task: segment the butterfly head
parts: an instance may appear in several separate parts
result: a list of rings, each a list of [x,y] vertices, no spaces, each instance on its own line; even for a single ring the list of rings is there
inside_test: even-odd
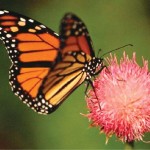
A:
[[[103,59],[101,58],[99,58],[93,57],[90,61],[86,63],[83,70],[85,71],[87,75],[86,80],[92,79],[90,78],[95,75],[96,75],[101,72],[104,67],[105,67],[103,63]]]

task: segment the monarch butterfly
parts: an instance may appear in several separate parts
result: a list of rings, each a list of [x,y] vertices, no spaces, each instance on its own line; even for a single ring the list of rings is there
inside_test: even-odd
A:
[[[26,104],[31,108],[37,112],[43,114],[48,114],[54,111],[79,85],[85,81],[91,81],[91,77],[101,71],[104,67],[102,58],[96,58],[93,50],[91,38],[89,37],[89,33],[84,23],[75,15],[71,13],[67,13],[62,19],[60,26],[60,36],[56,33],[39,22],[27,17],[14,12],[9,11],[5,10],[0,10],[0,35],[1,39],[5,45],[10,59],[12,63],[9,73],[9,81],[13,92]]]

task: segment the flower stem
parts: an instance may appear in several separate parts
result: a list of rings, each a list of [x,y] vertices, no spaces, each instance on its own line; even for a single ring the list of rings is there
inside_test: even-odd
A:
[[[125,150],[133,150],[134,148],[134,141],[130,142],[126,142],[125,146]]]

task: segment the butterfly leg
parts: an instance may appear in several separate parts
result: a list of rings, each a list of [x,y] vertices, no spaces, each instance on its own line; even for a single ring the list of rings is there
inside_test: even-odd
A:
[[[85,93],[86,97],[89,97],[87,93],[88,88],[90,83],[87,81],[86,90],[85,88]]]
[[[92,81],[90,80],[88,80],[88,85],[89,87],[89,83],[93,89],[93,90],[95,94],[95,96],[97,100],[97,102],[99,106],[99,107],[101,111],[101,107],[98,100],[97,94],[95,90],[95,88]],[[86,87],[86,89],[87,89],[87,88]]]
[[[96,100],[97,98],[97,103],[98,103],[100,110],[101,108],[101,107],[99,103],[97,94],[94,86],[92,81],[91,80],[87,80],[87,86],[85,92],[85,93],[88,98],[87,91],[88,88],[90,84],[91,86],[92,87],[95,94]],[[100,70],[94,75],[98,75],[105,67],[108,69],[107,66],[105,66],[105,65],[100,68]],[[108,71],[109,71],[110,70],[108,70]],[[95,79],[95,76],[94,77]]]

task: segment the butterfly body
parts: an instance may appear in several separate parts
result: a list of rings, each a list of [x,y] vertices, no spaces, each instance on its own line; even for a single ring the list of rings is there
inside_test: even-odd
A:
[[[79,18],[73,14],[69,13],[64,16],[61,22],[60,31],[60,36],[56,33],[42,24],[32,19],[27,17],[10,11],[4,10],[0,10],[0,35],[1,39],[4,43],[10,58],[12,65],[9,72],[10,76],[9,78],[10,84],[14,93],[26,104],[31,108],[37,112],[43,114],[48,114],[56,110],[61,103],[81,84],[85,81],[90,81],[92,76],[96,75],[100,70],[97,68],[103,69],[103,58],[96,58],[92,47],[92,43],[87,29],[83,22]]]

